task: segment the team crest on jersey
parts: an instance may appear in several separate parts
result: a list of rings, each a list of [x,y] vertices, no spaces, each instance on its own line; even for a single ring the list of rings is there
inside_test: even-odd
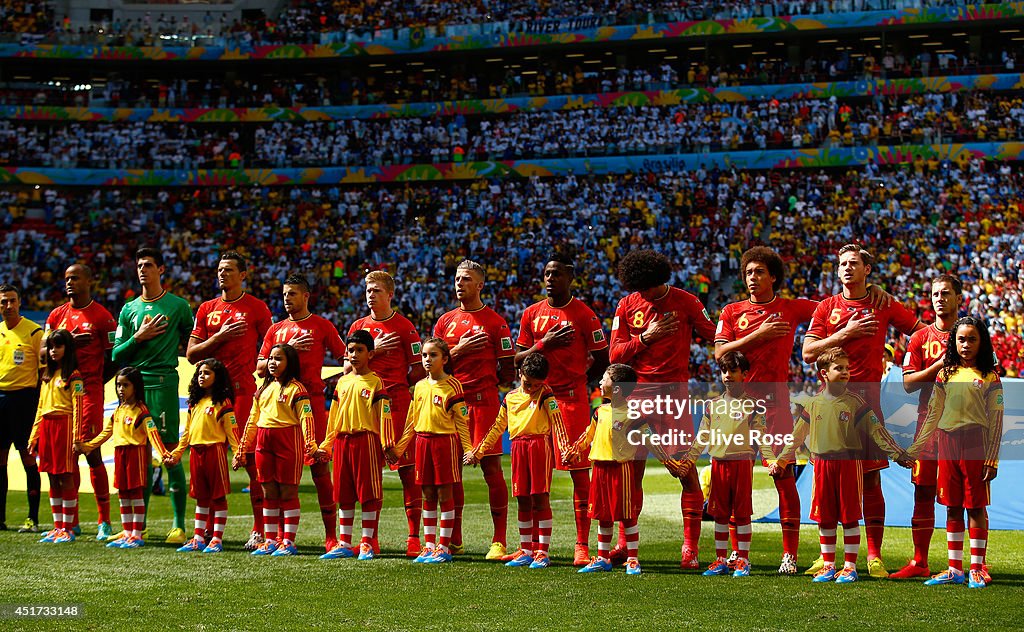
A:
[[[123,423],[126,425],[130,425],[134,424],[135,419],[132,416],[129,415],[125,416],[124,421]]]
[[[444,404],[440,395],[435,394],[433,397],[433,404],[437,406],[440,406]]]
[[[978,389],[982,388],[984,382],[980,379],[974,379],[972,382],[973,387]]]
[[[66,384],[65,380],[58,378],[60,379],[57,379],[55,384],[57,388],[64,388]]]
[[[500,343],[502,351],[508,351],[512,349],[512,340],[508,337],[502,337]]]
[[[211,404],[211,406],[208,406],[205,410],[205,415],[210,416],[214,415],[214,408]]]
[[[846,411],[842,411],[839,416],[839,421],[845,423],[849,422],[851,418],[850,412]]]
[[[360,392],[360,396],[365,399],[369,399],[371,396],[371,391],[367,388],[363,388]]]

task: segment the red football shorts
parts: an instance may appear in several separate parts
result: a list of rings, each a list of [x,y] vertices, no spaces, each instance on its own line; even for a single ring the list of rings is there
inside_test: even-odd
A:
[[[443,434],[417,433],[415,444],[415,476],[417,484],[439,486],[461,482],[461,452],[458,436],[454,434]]]
[[[813,461],[813,484],[810,514],[810,519],[821,524],[845,524],[859,521],[862,517],[863,471],[860,460],[839,460],[816,458]]]
[[[333,467],[334,501],[344,506],[350,506],[357,502],[362,504],[383,499],[382,484],[383,454],[379,436],[371,431],[351,434],[340,434],[333,443]]]
[[[587,430],[591,418],[590,401],[586,386],[582,385],[578,388],[554,395],[560,409],[568,438],[571,443]],[[563,471],[588,469],[592,466],[589,457],[589,446],[581,455],[580,460],[571,465],[564,465],[561,452],[552,432],[552,438],[556,468]]]
[[[77,460],[72,453],[73,439],[72,421],[70,415],[64,414],[46,414],[40,421],[39,434],[37,442],[37,448],[39,457],[38,468],[41,472],[57,475],[73,473],[77,466]]]
[[[738,519],[749,520],[753,513],[752,506],[752,482],[753,460],[726,460],[712,459],[711,485],[707,510],[710,515],[720,521],[728,520],[732,515]]]
[[[934,457],[927,459],[915,461],[911,474],[911,482],[915,485],[920,486],[933,487],[937,486],[938,476],[938,460]]]
[[[465,398],[469,412],[469,427],[471,443],[475,446],[479,445],[497,418],[500,408],[500,402],[496,391],[492,392],[466,393]],[[496,441],[494,445],[480,456],[485,457],[503,454],[502,442]]]
[[[549,493],[554,463],[554,458],[550,435],[525,435],[514,438],[511,442],[512,496],[517,497]]]
[[[104,424],[104,391],[103,384],[97,385],[86,385],[83,396],[83,414],[80,426],[80,441],[87,441],[101,432]]]
[[[133,445],[121,446],[116,446],[114,450],[114,487],[122,492],[143,488],[148,484],[148,461],[150,454],[149,444],[138,446]]]
[[[328,414],[326,408],[326,400],[323,394],[314,395],[310,393],[309,397],[314,419],[314,430],[315,440],[318,445],[322,444],[326,437]]]
[[[991,503],[989,483],[983,480],[986,430],[977,425],[961,430],[955,431],[938,431],[937,499],[940,504],[949,507],[963,507],[967,509],[982,509]]]
[[[274,482],[285,485],[299,485],[304,462],[302,430],[298,425],[279,428],[257,428],[255,455],[258,479],[261,483]]]
[[[604,522],[636,519],[642,510],[643,500],[643,462],[634,460],[625,462],[607,461],[592,461],[592,478],[588,514],[590,518]]]
[[[399,439],[403,434],[411,401],[411,395],[408,387],[401,385],[390,390],[388,394],[391,398],[391,405],[393,436]],[[414,435],[405,452],[399,456],[399,462],[388,466],[393,471],[415,465],[415,445],[416,439]]]
[[[197,499],[210,500],[222,498],[230,494],[230,481],[227,462],[227,454],[224,443],[216,444],[190,445],[190,496]]]
[[[254,401],[254,395],[236,395],[233,406],[234,408],[236,421],[235,432],[236,438],[240,441],[244,433],[244,430],[251,412]]]

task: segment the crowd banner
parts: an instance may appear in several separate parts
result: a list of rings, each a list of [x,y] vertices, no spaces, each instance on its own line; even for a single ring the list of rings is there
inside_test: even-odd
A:
[[[509,32],[499,31],[447,36],[412,37],[408,35],[316,44],[236,45],[225,42],[221,45],[201,46],[121,46],[25,43],[0,44],[0,57],[134,61],[196,61],[270,59],[284,60],[408,54],[447,51],[460,51],[642,40],[663,41],[669,39],[845,29],[875,30],[893,26],[924,25],[986,21],[1002,23],[1024,17],[1024,1],[993,4],[907,8],[844,13],[683,21],[636,25],[600,26],[557,32]]]
[[[727,86],[715,88],[684,88],[671,90],[629,91],[589,94],[498,98],[400,104],[306,107],[202,108],[136,108],[6,105],[0,106],[0,119],[41,121],[191,123],[264,123],[288,121],[324,121],[361,119],[430,118],[441,116],[507,114],[519,112],[564,111],[599,108],[656,106],[667,107],[684,104],[732,104],[778,100],[880,97],[937,93],[955,93],[977,91],[1015,91],[1024,89],[1024,74],[1001,74],[941,76],[917,78],[764,85]]]
[[[0,167],[0,185],[131,186],[245,186],[328,185],[404,182],[435,182],[495,178],[557,177],[575,174],[674,173],[711,168],[749,170],[850,167],[869,165],[920,164],[934,163],[940,169],[945,162],[967,164],[974,160],[1018,161],[1024,157],[1024,142],[929,145],[831,147],[675,154],[649,154],[548,159],[337,167],[179,170],[167,169],[80,169],[29,167]]]

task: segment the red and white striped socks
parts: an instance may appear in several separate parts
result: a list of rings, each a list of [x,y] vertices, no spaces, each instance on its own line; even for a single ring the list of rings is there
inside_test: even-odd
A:
[[[982,571],[985,559],[987,545],[988,529],[976,528],[969,528],[970,548],[970,570],[975,571]]]
[[[210,511],[209,502],[205,500],[201,502],[197,502],[195,513],[194,532],[194,538],[200,543],[205,542],[205,535]],[[201,506],[205,504],[207,506]]]
[[[835,523],[826,525],[819,523],[819,540],[821,553],[825,566],[834,565],[836,556],[837,526]]]
[[[375,501],[363,504],[362,508],[361,521],[362,535],[361,542],[371,544],[377,538],[377,534],[381,505],[381,501]]]
[[[348,506],[339,506],[338,512],[339,520],[339,545],[346,547],[351,547],[355,512],[354,505]]]
[[[424,499],[422,516],[425,548],[432,551],[436,548],[437,530],[437,507],[436,500],[432,503]]]
[[[714,539],[717,558],[725,560],[729,555],[730,525],[728,522],[720,522],[716,520],[714,524]]]
[[[844,567],[855,569],[857,562],[861,540],[861,530],[858,522],[843,524],[844,536]]]
[[[956,571],[963,572],[963,547],[965,532],[965,524],[962,518],[958,520],[951,520],[947,519],[947,536],[948,558],[949,568]]]
[[[263,525],[265,540],[269,543],[279,539],[280,500],[265,498],[263,504]]]
[[[281,508],[283,527],[282,544],[286,546],[290,545],[294,545],[301,513],[299,500],[297,497],[289,500],[281,500]],[[331,531],[334,527],[333,513],[331,516]]]
[[[627,558],[628,561],[636,561],[638,558],[639,534],[639,527],[636,519],[622,521],[626,538]]]
[[[535,550],[547,553],[549,549],[553,523],[552,511],[550,505],[543,509],[533,512],[534,521],[533,519],[535,538],[534,536]]]
[[[52,486],[49,491],[49,498],[53,519],[54,529],[59,530],[64,528],[63,512],[63,503],[60,490]]]
[[[455,520],[455,507],[454,500],[441,502],[441,510],[439,524],[438,545],[440,550],[445,553],[450,552],[448,548],[451,541]]]
[[[213,500],[211,504],[211,509],[213,513],[213,525],[211,542],[222,541],[223,535],[226,526],[227,514],[227,499],[223,497],[218,499]]]
[[[146,512],[142,489],[132,490],[131,507],[132,507],[131,520],[131,536],[137,538],[142,538],[142,533],[145,522],[145,516]]]
[[[520,539],[520,549],[528,553],[533,553],[534,529],[533,513],[531,508],[531,510],[517,512],[517,520]]]
[[[749,560],[749,553],[752,536],[752,529],[750,519],[747,518],[742,521],[737,521],[736,525],[737,549],[739,558],[745,560]]]
[[[615,526],[613,522],[599,521],[598,530],[598,556],[606,560],[610,559],[611,546],[611,542]]]

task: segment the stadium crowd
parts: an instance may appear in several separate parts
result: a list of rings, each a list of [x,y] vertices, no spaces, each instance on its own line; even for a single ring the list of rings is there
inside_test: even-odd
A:
[[[73,168],[154,168],[293,167],[440,163],[465,160],[496,160],[603,155],[662,154],[763,149],[1000,141],[1019,139],[1024,122],[1024,101],[1018,93],[921,94],[873,100],[806,99],[664,106],[631,106],[564,111],[526,112],[484,117],[406,118],[263,124],[100,123],[42,124],[0,121],[0,164]]]
[[[757,0],[749,3],[732,0],[681,1],[677,0],[632,0],[624,3],[605,0],[563,0],[541,3],[531,0],[482,0],[456,3],[428,0],[400,3],[386,1],[342,0],[291,1],[276,17],[260,20],[232,19],[227,11],[207,11],[199,20],[171,13],[147,11],[141,18],[114,17],[77,26],[55,16],[53,4],[42,0],[4,0],[0,5],[0,33],[31,34],[59,33],[65,43],[90,43],[100,37],[114,45],[156,45],[163,39],[221,38],[229,45],[265,45],[319,42],[324,32],[362,38],[378,35],[398,37],[397,29],[427,26],[442,34],[448,25],[494,24],[502,31],[528,32],[549,30],[562,31],[583,26],[638,24],[713,19],[721,20],[790,15],[812,15],[873,10],[966,5],[966,0]]]
[[[55,274],[67,260],[80,259],[92,264],[100,276],[100,299],[113,311],[135,295],[133,257],[135,243],[160,243],[168,256],[168,278],[174,291],[196,304],[212,293],[217,256],[223,248],[243,249],[251,259],[250,289],[281,315],[277,291],[289,271],[302,270],[317,287],[316,310],[342,327],[363,311],[361,281],[365,269],[391,269],[400,281],[398,303],[423,332],[450,306],[454,266],[466,256],[487,264],[491,302],[511,323],[540,293],[539,271],[550,248],[566,249],[578,257],[579,292],[608,324],[621,290],[612,271],[622,251],[649,245],[667,253],[677,265],[673,283],[693,291],[713,312],[744,292],[723,282],[736,274],[742,249],[761,241],[781,251],[789,265],[785,295],[820,298],[838,291],[834,262],[837,246],[859,238],[879,257],[872,276],[905,304],[928,317],[927,279],[951,270],[963,277],[970,311],[989,318],[1005,372],[1014,377],[1024,369],[1022,301],[1024,246],[1019,208],[1024,198],[1024,174],[1008,165],[966,159],[960,162],[927,162],[921,167],[835,172],[792,171],[740,172],[701,169],[679,174],[484,181],[403,186],[185,189],[3,190],[0,195],[0,225],[7,228],[0,274],[26,288],[25,309],[46,310],[61,302],[61,284]],[[44,234],[19,228],[26,209],[44,209],[53,230]],[[711,377],[701,348],[694,347],[694,376]]]
[[[881,64],[867,47],[851,59],[850,50],[828,56],[806,55],[802,64],[756,58],[739,63],[733,58],[726,62],[685,55],[674,61],[630,61],[611,67],[588,67],[564,59],[546,60],[540,70],[531,75],[529,65],[496,73],[472,69],[452,70],[443,74],[424,72],[422,67],[399,66],[390,74],[379,74],[370,82],[359,76],[315,74],[299,77],[265,76],[227,79],[219,76],[187,79],[136,80],[113,74],[94,87],[89,80],[39,83],[15,82],[0,83],[0,105],[58,105],[82,107],[194,108],[307,107],[423,102],[530,96],[668,90],[687,88],[715,89],[739,86],[857,80],[868,78],[905,78],[1015,72],[1017,60],[1013,50],[951,53],[891,52],[882,55],[882,61],[892,58],[891,68]]]

